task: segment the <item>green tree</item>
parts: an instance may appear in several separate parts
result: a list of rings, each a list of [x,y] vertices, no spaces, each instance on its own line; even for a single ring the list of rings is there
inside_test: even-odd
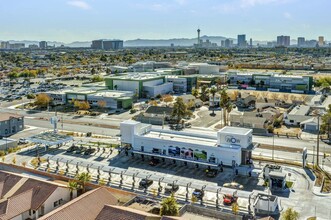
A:
[[[215,115],[214,111],[215,109],[215,95],[217,91],[216,87],[213,86],[212,88],[211,86],[210,93],[212,95],[213,99],[213,105],[212,103],[213,107],[213,110],[212,115]]]
[[[162,216],[166,215],[167,216],[178,216],[179,212],[178,204],[175,198],[173,192],[170,197],[163,199],[161,203],[160,214]]]
[[[94,75],[91,80],[93,82],[100,82],[104,81],[104,78],[102,76],[98,75]]]
[[[201,87],[201,92],[200,96],[201,100],[205,102],[206,101],[209,99],[209,91],[208,86],[204,85]]]
[[[51,101],[51,99],[47,94],[43,93],[39,94],[38,94],[35,99],[35,105],[39,107],[44,108],[48,106]]]
[[[76,100],[75,102],[74,100],[74,107],[78,108],[80,110],[86,110],[90,109],[90,106],[88,102],[86,101],[80,101]]]
[[[281,216],[281,219],[284,220],[298,220],[299,218],[299,213],[293,209],[291,208],[289,208],[283,212]]]
[[[184,103],[182,98],[178,97],[177,96],[176,102],[174,104],[172,115],[172,117],[176,119],[177,123],[177,129],[179,125],[179,124],[182,119],[183,118],[190,115],[191,113],[187,108],[186,104]]]
[[[192,94],[196,99],[199,95],[199,93],[198,89],[192,89]]]
[[[73,192],[77,190],[79,188],[78,183],[77,181],[71,180],[68,182],[68,188],[70,192],[70,200],[74,199],[73,198]]]
[[[89,173],[85,172],[82,173],[78,174],[77,174],[75,178],[77,182],[79,190],[80,189],[82,189],[83,193],[86,191],[86,183],[90,181],[91,179],[91,175]]]

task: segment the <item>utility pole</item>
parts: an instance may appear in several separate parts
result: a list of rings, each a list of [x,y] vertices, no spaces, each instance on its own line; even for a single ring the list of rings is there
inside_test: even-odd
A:
[[[318,115],[318,127],[317,142],[317,156],[316,165],[319,166],[319,148],[320,134],[320,115]]]
[[[273,134],[273,141],[272,154],[272,159],[274,162],[274,132]]]

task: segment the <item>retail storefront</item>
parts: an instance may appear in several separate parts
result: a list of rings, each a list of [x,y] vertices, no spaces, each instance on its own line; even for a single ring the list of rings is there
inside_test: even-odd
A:
[[[221,165],[221,164],[230,166],[244,164],[251,159],[251,151],[254,147],[252,140],[252,129],[226,127],[213,134],[209,133],[202,134],[202,133],[195,130],[175,131],[153,129],[151,125],[144,124],[134,121],[126,121],[121,123],[121,138],[122,146],[129,146],[132,150],[133,153],[144,154],[157,157],[184,161],[194,163],[203,163],[215,166]]]

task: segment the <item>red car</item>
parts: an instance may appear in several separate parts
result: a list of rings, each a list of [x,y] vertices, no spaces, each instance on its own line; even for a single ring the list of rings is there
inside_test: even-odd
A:
[[[231,205],[236,202],[237,202],[238,197],[236,196],[234,196],[230,194],[227,194],[223,196],[223,204],[226,205]]]

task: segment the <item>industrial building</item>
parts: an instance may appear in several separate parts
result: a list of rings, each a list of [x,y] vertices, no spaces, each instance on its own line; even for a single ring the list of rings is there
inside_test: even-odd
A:
[[[252,130],[243,128],[233,127],[224,127],[216,133],[197,131],[192,129],[185,131],[177,131],[158,129],[154,129],[151,125],[129,120],[130,121],[125,121],[120,124],[122,146],[132,150],[132,154],[137,154],[181,161],[192,163],[199,165],[214,166],[226,165],[229,166],[236,166],[242,164],[247,164],[251,159],[252,151],[255,146],[252,142]]]
[[[73,100],[82,101],[87,101],[91,107],[100,107],[101,101],[105,102],[103,108],[120,109],[128,109],[132,107],[134,92],[128,91],[106,90],[102,88],[91,88],[85,87],[87,88],[79,88],[64,90],[46,92],[52,99],[53,105],[58,105],[73,104],[72,102]]]
[[[296,76],[292,75],[288,76],[284,75],[280,75],[275,73],[267,73],[263,74],[259,73],[250,73],[232,72],[228,72],[228,83],[233,86],[234,85],[241,88],[257,90],[264,90],[285,92],[302,93],[310,94],[312,92],[313,80],[313,76]]]
[[[167,94],[173,92],[173,83],[166,82],[166,77],[154,72],[152,73],[130,73],[126,75],[107,77],[105,79],[106,85],[110,90],[127,91],[131,91],[135,93],[139,97],[154,97],[160,95]]]
[[[185,93],[193,91],[191,90],[197,87],[197,76],[184,76],[170,75],[166,77],[167,82],[173,83],[173,91],[176,93]]]

